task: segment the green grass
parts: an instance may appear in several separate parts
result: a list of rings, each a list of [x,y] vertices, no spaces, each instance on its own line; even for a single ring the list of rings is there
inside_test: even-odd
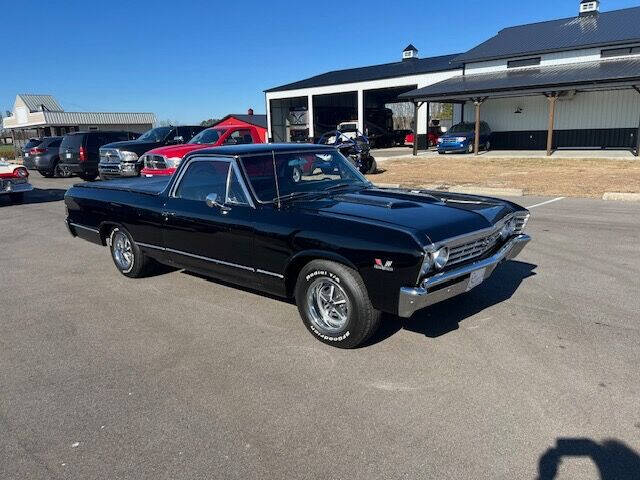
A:
[[[0,144],[0,157],[3,157],[9,159],[13,159],[14,157],[14,147],[11,145],[6,145]]]

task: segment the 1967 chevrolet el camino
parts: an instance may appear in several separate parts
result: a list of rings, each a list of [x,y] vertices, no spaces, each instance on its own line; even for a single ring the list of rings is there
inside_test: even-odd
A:
[[[280,144],[230,146],[201,150],[187,156],[172,177],[137,178],[74,185],[66,194],[67,224],[72,235],[109,247],[117,270],[129,277],[141,277],[157,261],[279,296],[294,297],[306,328],[321,341],[344,348],[360,346],[376,331],[382,311],[408,318],[416,311],[474,288],[491,275],[497,265],[518,255],[530,238],[523,233],[529,214],[527,210],[510,202],[489,198],[438,192],[375,188],[334,148],[317,145]]]

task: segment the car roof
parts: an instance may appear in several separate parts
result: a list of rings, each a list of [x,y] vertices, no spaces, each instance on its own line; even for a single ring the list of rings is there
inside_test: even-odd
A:
[[[258,144],[236,145],[215,147],[198,150],[190,154],[190,156],[199,155],[211,155],[238,156],[259,154],[275,152],[276,153],[299,152],[305,152],[326,151],[333,148],[332,146],[298,143],[270,143],[268,144]]]

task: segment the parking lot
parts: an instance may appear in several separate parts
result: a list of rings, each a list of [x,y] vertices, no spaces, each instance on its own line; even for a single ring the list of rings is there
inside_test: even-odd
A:
[[[43,179],[36,173],[30,178],[36,188],[21,206],[0,200],[0,478],[60,479],[301,478],[369,479],[373,478],[638,479],[640,467],[640,205],[586,199],[514,198],[533,209],[528,231],[534,239],[516,261],[501,265],[486,283],[467,294],[418,313],[409,321],[387,316],[381,331],[367,347],[345,352],[320,343],[306,331],[293,304],[179,271],[169,271],[141,280],[130,280],[116,272],[107,249],[70,237],[64,225],[63,191],[77,179]]]

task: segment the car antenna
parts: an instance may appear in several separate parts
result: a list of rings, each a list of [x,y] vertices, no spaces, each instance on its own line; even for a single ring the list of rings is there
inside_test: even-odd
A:
[[[281,209],[281,201],[280,197],[279,186],[276,169],[275,153],[272,149],[272,160],[274,175],[276,191],[277,199],[278,209]]]

